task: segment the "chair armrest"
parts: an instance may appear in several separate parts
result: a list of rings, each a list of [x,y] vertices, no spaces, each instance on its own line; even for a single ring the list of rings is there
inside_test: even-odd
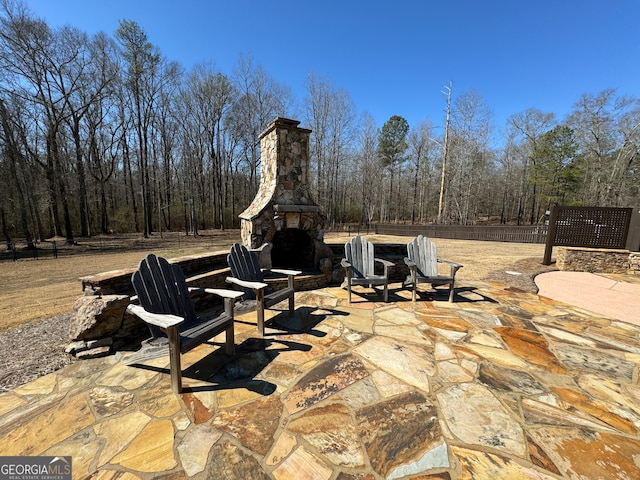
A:
[[[276,273],[287,275],[294,275],[294,276],[302,274],[302,271],[295,270],[281,269],[272,269],[269,271]]]
[[[374,261],[381,263],[383,266],[388,267],[392,267],[395,265],[394,263],[383,259],[375,258],[374,257]]]
[[[377,258],[374,257],[374,262],[377,262],[383,265],[384,271],[384,276],[388,279],[389,268],[390,268],[396,265],[394,263],[383,259]]]
[[[445,263],[449,265],[451,269],[451,276],[453,277],[457,271],[459,269],[463,267],[463,265],[456,263],[451,261],[438,259],[437,262],[440,263]]]
[[[437,262],[440,263],[445,263],[455,267],[459,268],[463,267],[463,265],[458,263],[446,260],[440,259],[438,259]]]
[[[404,262],[410,269],[413,268],[417,268],[417,264],[413,261],[407,257],[404,258]]]
[[[184,318],[175,315],[167,314],[157,314],[149,312],[139,305],[130,304],[127,308],[126,311],[138,317],[147,323],[148,323],[161,328],[168,328],[176,326],[184,322]]]
[[[341,261],[341,265],[343,268],[350,269],[352,267],[351,263],[346,260],[347,259],[342,259]]]
[[[417,264],[412,260],[407,257],[404,258],[404,263],[406,264],[409,269],[409,273],[414,283],[416,281],[417,271]]]
[[[243,293],[234,290],[222,289],[210,288],[188,287],[189,292],[202,292],[216,295],[222,298],[228,298],[235,299],[243,295]]]
[[[262,282],[258,282],[246,281],[238,279],[234,277],[227,277],[226,282],[238,285],[238,286],[255,290],[265,289],[268,285]]]

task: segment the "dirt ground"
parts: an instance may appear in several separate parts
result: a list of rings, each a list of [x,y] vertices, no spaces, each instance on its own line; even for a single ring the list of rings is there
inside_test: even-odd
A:
[[[139,235],[101,236],[78,240],[76,246],[60,247],[58,259],[46,258],[0,262],[0,391],[5,391],[59,368],[73,360],[63,352],[69,340],[67,334],[69,313],[73,304],[82,293],[80,277],[108,271],[135,267],[143,256],[150,251],[169,258],[210,251],[227,251],[232,243],[240,239],[240,230],[223,231],[208,231],[195,238],[176,233],[167,233],[143,240]],[[555,269],[554,265],[546,266],[541,264],[545,245],[439,239],[435,239],[440,257],[465,265],[456,276],[458,285],[464,285],[465,280],[492,280],[501,282],[508,286],[531,292],[537,292],[533,279],[539,273]],[[370,234],[366,237],[374,243],[407,243],[408,237],[387,236]],[[342,243],[349,239],[347,234],[328,233],[325,239],[327,243]]]

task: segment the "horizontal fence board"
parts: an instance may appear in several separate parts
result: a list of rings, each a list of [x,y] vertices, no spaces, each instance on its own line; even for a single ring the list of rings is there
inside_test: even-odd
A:
[[[13,242],[9,243],[5,243],[0,251],[0,260],[12,260],[48,258],[58,258],[58,250],[56,242],[34,242],[33,248],[28,248],[26,242]]]
[[[375,224],[368,228],[363,226],[351,225],[336,228],[340,230],[356,233],[372,229],[376,234],[406,236],[413,236],[422,235],[432,238],[442,238],[468,240],[495,241],[521,243],[545,243],[548,227],[544,225],[524,226],[476,226],[454,225],[417,225],[395,224]]]

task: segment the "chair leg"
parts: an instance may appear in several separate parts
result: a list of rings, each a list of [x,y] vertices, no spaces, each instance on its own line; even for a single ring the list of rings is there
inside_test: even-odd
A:
[[[257,321],[257,326],[258,332],[260,336],[264,336],[265,318],[264,295],[264,291],[261,289],[256,292],[256,299]]]
[[[235,352],[234,324],[234,321],[232,321],[229,327],[226,331],[226,341],[225,348],[227,355],[233,355]],[[234,299],[225,298],[224,302],[225,306],[225,314],[233,319]]]
[[[417,277],[415,269],[412,269],[411,273],[412,289],[412,301],[414,302],[416,301],[417,287]]]
[[[295,311],[295,303],[294,298],[294,294],[293,292],[289,298],[289,316],[293,316]]]
[[[235,351],[234,330],[234,324],[232,323],[229,328],[227,328],[226,332],[226,336],[225,351],[227,355],[234,355]]]
[[[348,274],[347,279],[347,283],[348,301],[349,306],[351,303],[351,279],[350,274]]]
[[[449,294],[449,302],[452,303],[453,303],[454,299],[454,281],[452,281],[450,285]]]
[[[388,301],[388,285],[386,282],[384,285],[383,296],[384,302],[387,303]]]
[[[289,275],[288,280],[288,288],[291,289],[291,294],[289,298],[289,316],[293,316],[294,315],[295,305],[295,295],[294,280],[292,275]]]
[[[172,390],[177,394],[182,393],[181,366],[179,333],[178,326],[167,329],[167,333],[169,342],[170,370]]]

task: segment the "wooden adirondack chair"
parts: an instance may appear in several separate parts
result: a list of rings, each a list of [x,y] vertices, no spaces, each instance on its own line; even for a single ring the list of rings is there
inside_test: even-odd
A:
[[[348,293],[348,303],[351,304],[351,289],[352,285],[367,285],[371,288],[377,285],[383,285],[383,294],[384,302],[388,302],[388,281],[389,283],[388,271],[394,264],[389,261],[381,259],[375,257],[374,250],[374,245],[364,237],[354,236],[349,242],[345,243],[345,258],[341,261],[341,265],[345,268],[345,279],[342,285],[343,289],[346,286]],[[379,275],[375,274],[375,263],[377,262],[383,265],[383,274]]]
[[[418,283],[428,283],[435,287],[445,285],[449,285],[449,302],[453,302],[454,295],[455,275],[458,270],[462,265],[445,260],[438,259],[436,245],[427,238],[420,235],[407,244],[407,257],[403,260],[409,268],[410,272],[403,285],[412,287],[412,300],[416,301],[416,292]],[[450,267],[450,274],[447,276],[438,274],[438,263],[447,263]]]
[[[214,289],[188,288],[180,265],[173,265],[163,258],[150,253],[140,263],[138,269],[132,276],[132,283],[137,295],[140,305],[130,304],[127,310],[147,323],[154,338],[168,336],[172,390],[179,394],[182,390],[182,376],[180,355],[203,343],[226,330],[226,353],[231,356],[234,352],[234,300],[242,294],[232,290]],[[196,291],[201,291],[219,296],[224,299],[224,312],[211,318],[199,318],[189,294]]]
[[[285,299],[289,299],[289,316],[294,314],[294,277],[302,273],[302,271],[282,269],[270,269],[271,272],[287,276],[287,287],[276,291],[267,291],[268,284],[264,282],[263,272],[258,263],[257,256],[241,244],[234,243],[227,258],[232,275],[225,280],[242,291],[246,300],[255,300],[257,313],[257,328],[260,336],[264,336],[265,320],[264,308],[269,308]]]

